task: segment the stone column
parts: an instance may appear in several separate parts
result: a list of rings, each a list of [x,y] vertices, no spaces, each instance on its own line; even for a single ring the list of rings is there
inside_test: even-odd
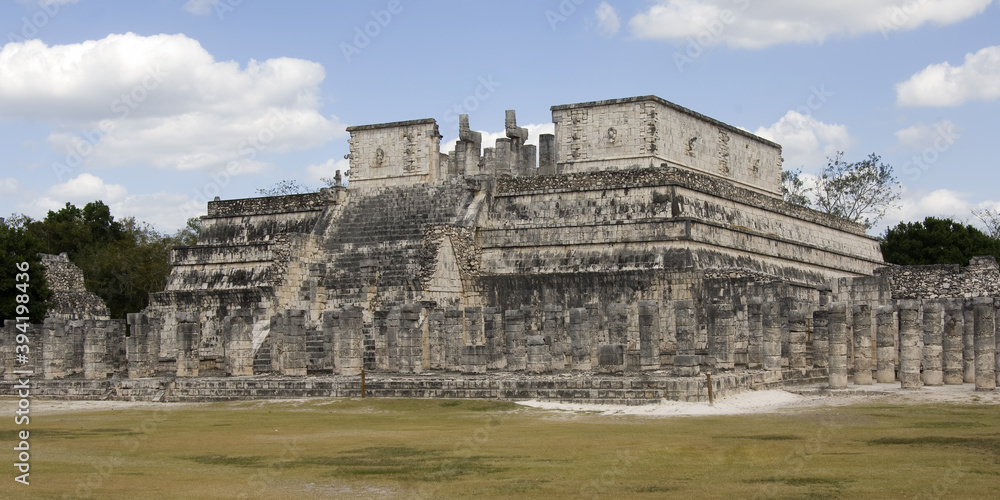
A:
[[[573,361],[572,366],[574,370],[590,370],[592,366],[591,359],[591,351],[590,338],[592,333],[588,331],[586,327],[588,323],[588,313],[586,308],[574,308],[570,310],[570,317],[569,332],[572,356]]]
[[[551,362],[550,347],[547,336],[539,335],[531,335],[526,338],[526,370],[530,373],[544,373],[549,371]]]
[[[763,354],[763,336],[762,307],[763,299],[760,297],[753,297],[749,299],[747,308],[748,324],[748,369],[758,369],[762,366]]]
[[[253,321],[249,311],[243,310],[233,311],[231,315],[224,318],[223,327],[226,345],[226,371],[229,376],[246,376],[253,375],[253,358],[252,337]]]
[[[286,310],[284,316],[284,326],[281,347],[278,371],[282,376],[303,376],[307,375],[305,314],[305,310]]]
[[[821,306],[822,308],[813,312],[813,350],[814,366],[818,368],[824,368],[828,367],[829,359],[829,312],[825,307]]]
[[[977,298],[973,300],[974,316],[975,356],[975,384],[976,390],[992,390],[997,387],[995,371],[995,354],[996,350],[995,339],[995,312],[992,298]]]
[[[695,354],[696,338],[696,323],[694,302],[690,300],[682,300],[674,303],[675,313],[677,352],[674,359],[674,373],[679,376],[694,376],[700,373],[698,358]]]
[[[961,385],[964,379],[963,368],[963,346],[964,316],[962,299],[950,299],[945,304],[944,326],[942,343],[943,357],[943,383],[950,385]]]
[[[125,316],[130,329],[130,335],[126,340],[126,351],[128,378],[141,378],[153,376],[155,367],[155,359],[151,359],[150,352],[156,349],[159,344],[151,345],[150,337],[149,319],[144,313],[130,313]]]
[[[506,348],[507,358],[507,369],[513,371],[522,371],[526,369],[526,352],[527,348],[526,344],[524,314],[522,310],[518,309],[504,311],[504,324],[505,336],[507,344]]]
[[[423,369],[423,325],[421,321],[421,314],[425,308],[418,304],[404,304],[400,311],[400,324],[397,335],[397,340],[399,347],[399,365],[398,369],[400,373],[421,373]],[[357,370],[360,371],[360,338],[358,344],[358,359]]]
[[[898,305],[900,349],[900,363],[899,377],[902,389],[914,389],[922,387],[922,383],[920,375],[920,368],[923,350],[922,333],[920,318],[920,302],[915,300],[899,300]]]
[[[503,314],[499,308],[490,307],[483,310],[483,327],[485,340],[485,344],[487,349],[487,369],[492,369],[501,370],[505,368],[507,360],[505,352],[506,344],[503,323]]]
[[[708,314],[709,318],[709,362],[714,366],[715,370],[731,370],[735,368],[734,342],[735,338],[735,317],[731,304],[717,303],[709,306]]]
[[[866,304],[859,304],[852,307],[854,348],[854,384],[859,385],[869,385],[873,384],[872,375],[872,335],[871,312],[870,306]]]
[[[330,328],[335,348],[335,366],[337,373],[345,375],[355,375],[360,374],[363,363],[363,336],[362,332],[363,324],[363,313],[361,309],[349,307],[339,311],[327,311],[324,315],[325,327]],[[417,314],[414,323],[419,319],[419,314]],[[401,324],[403,313],[401,312]],[[400,364],[404,363],[400,359]]]
[[[643,370],[648,370],[660,368],[660,355],[659,351],[660,335],[659,304],[654,301],[641,301],[638,306],[639,316],[639,345],[640,365]]]
[[[799,310],[792,310],[788,312],[789,334],[789,367],[798,370],[804,370],[807,368],[806,345],[808,335],[805,312]]]
[[[829,329],[829,359],[828,363],[829,375],[829,389],[843,389],[847,387],[848,377],[847,334],[847,304],[843,302],[835,302],[830,304],[828,329]]]
[[[973,303],[971,299],[963,299],[963,314],[964,318],[963,333],[963,383],[975,383],[975,354],[974,331],[974,318]]]
[[[994,339],[997,344],[995,346],[995,365],[994,369],[995,373],[997,386],[1000,387],[1000,297],[994,297],[994,322],[995,324]]]
[[[555,370],[560,370],[572,367],[572,351],[571,342],[567,333],[565,322],[565,314],[563,308],[558,305],[550,304],[543,307],[543,334],[549,338],[550,348],[550,352],[552,359],[551,364],[551,368]]]
[[[780,309],[780,304],[776,301],[770,301],[762,305],[763,342],[762,346],[763,356],[762,364],[765,371],[770,371],[780,373],[781,367],[781,351],[782,321]]]
[[[176,364],[176,376],[181,377],[197,377],[199,373],[200,363],[199,349],[200,339],[200,327],[197,316],[193,313],[179,312],[176,315],[176,343],[177,347]]]
[[[106,358],[108,353],[107,344],[108,329],[109,323],[107,320],[87,320],[85,328],[84,349],[84,377],[89,380],[99,380],[108,378],[108,366]],[[195,347],[195,358],[197,363],[197,344]]]
[[[876,378],[879,383],[893,383],[896,379],[896,359],[898,350],[897,345],[897,331],[895,313],[895,307],[891,305],[877,307],[876,313],[876,326],[877,360]]]
[[[463,372],[467,374],[479,374],[486,373],[487,369],[487,349],[485,345],[463,346]]]
[[[443,335],[444,343],[444,365],[447,370],[461,371],[463,362],[462,355],[462,350],[466,343],[464,333],[464,309],[456,307],[446,307],[444,317],[444,331]]]
[[[936,301],[932,302],[928,301],[923,303],[923,329],[924,333],[923,364],[923,381],[926,386],[938,386],[943,385],[943,363],[942,359],[943,349],[943,308],[941,303]]]

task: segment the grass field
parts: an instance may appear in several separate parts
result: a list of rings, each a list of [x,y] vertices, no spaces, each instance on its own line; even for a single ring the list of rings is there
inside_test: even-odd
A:
[[[13,483],[14,469],[0,495],[16,498],[590,498],[997,498],[1000,480],[1000,407],[989,405],[912,405],[868,404],[770,414],[672,418],[614,416],[540,410],[497,401],[453,400],[326,400],[268,401],[150,407],[135,409],[34,415],[31,422],[31,486]],[[2,430],[4,442],[14,442],[14,431]]]

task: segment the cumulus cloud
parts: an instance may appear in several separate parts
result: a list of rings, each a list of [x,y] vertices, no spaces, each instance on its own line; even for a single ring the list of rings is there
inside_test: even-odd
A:
[[[264,165],[259,158],[262,153],[313,147],[346,133],[336,117],[322,117],[319,86],[326,74],[320,64],[300,59],[278,58],[260,62],[252,60],[242,68],[236,61],[218,62],[196,41],[181,34],[144,36],[129,33],[76,44],[48,46],[38,40],[6,44],[0,53],[0,119],[22,119],[49,122],[54,128],[47,141],[54,150],[66,156],[66,163],[76,166],[150,165],[177,169],[216,169],[227,165],[230,173],[257,171]]]
[[[954,67],[948,62],[930,65],[912,76],[906,81],[896,85],[897,104],[901,106],[929,106],[934,107],[955,106],[974,100],[992,101],[1000,97],[1000,46],[985,47],[974,54],[966,54],[963,64]]]
[[[96,200],[101,200],[108,204],[116,202],[125,198],[128,192],[125,187],[117,184],[107,184],[100,178],[91,174],[85,173],[64,183],[51,186],[45,193],[46,197],[55,200],[62,200],[55,205],[63,206],[65,202],[80,203],[85,203]]]
[[[606,2],[602,2],[598,7],[595,12],[598,22],[598,31],[600,35],[605,37],[610,38],[618,33],[620,26],[620,20],[616,11],[613,7]]]
[[[932,148],[941,148],[944,146],[952,144],[960,135],[961,129],[949,120],[942,120],[930,125],[920,123],[898,131],[895,134],[900,144],[909,149],[916,151],[920,151]]]
[[[926,217],[949,218],[982,228],[982,224],[972,216],[972,209],[985,209],[1000,210],[1000,201],[988,200],[977,202],[971,201],[968,194],[946,189],[940,189],[929,192],[923,191],[912,191],[904,186],[901,193],[900,207],[887,213],[886,218],[882,221],[881,230],[895,226],[900,222],[923,221]]]
[[[183,6],[184,10],[196,15],[206,15],[211,13],[213,7],[219,0],[188,0]]]
[[[759,49],[782,43],[821,43],[831,36],[856,36],[869,33],[880,33],[888,38],[893,32],[911,30],[927,24],[949,25],[981,13],[993,0],[927,0],[904,2],[897,0],[854,0],[834,2],[804,2],[800,0],[774,0],[766,2],[753,2],[749,0],[658,0],[654,5],[632,18],[629,23],[632,33],[639,38],[685,41],[693,39],[703,46],[723,44],[732,47],[748,49]]]
[[[0,178],[0,195],[7,196],[12,196],[20,191],[20,185],[18,181],[14,178]]]
[[[342,174],[346,174],[350,167],[348,159],[337,159],[331,158],[325,162],[318,164],[313,164],[306,167],[306,180],[315,184],[323,184],[323,178],[334,178],[336,171],[340,170]]]
[[[851,141],[846,125],[822,123],[811,116],[790,109],[783,117],[769,127],[760,127],[753,133],[765,138],[781,144],[785,168],[792,169],[803,167],[808,171],[819,171],[826,163],[826,158],[832,156],[838,151],[847,150]]]

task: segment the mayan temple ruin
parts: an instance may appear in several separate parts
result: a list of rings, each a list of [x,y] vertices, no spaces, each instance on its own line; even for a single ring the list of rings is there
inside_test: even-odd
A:
[[[533,146],[511,110],[505,116],[506,137],[486,146],[463,114],[454,151],[440,152],[442,135],[434,118],[350,127],[349,182],[317,193],[209,202],[198,245],[174,249],[168,285],[125,321],[109,319],[101,302],[83,290],[78,270],[59,256],[46,257],[46,268],[60,305],[31,332],[39,396],[182,400],[360,395],[364,369],[367,396],[518,398],[638,403],[662,400],[707,401],[709,373],[715,396],[788,384],[828,382],[832,389],[886,381],[906,387],[967,383],[984,390],[995,388],[1000,374],[1000,270],[992,258],[976,258],[967,266],[886,266],[877,240],[866,235],[864,226],[782,201],[780,145],[654,96],[552,106],[553,134],[541,135]],[[13,384],[12,323],[7,323],[0,350],[5,385]]]

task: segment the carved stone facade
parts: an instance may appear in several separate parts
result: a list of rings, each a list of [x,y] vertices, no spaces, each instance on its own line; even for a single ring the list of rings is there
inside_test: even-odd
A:
[[[487,149],[462,115],[456,150],[442,155],[437,124],[431,119],[351,127],[350,183],[313,194],[210,202],[197,246],[176,249],[167,289],[152,295],[149,308],[128,317],[127,361],[114,369],[131,377],[327,376],[339,394],[350,393],[362,368],[374,374],[374,389],[388,395],[527,397],[604,400],[704,399],[704,373],[713,373],[718,394],[796,381],[827,380],[839,387],[852,375],[860,383],[913,369],[912,332],[901,328],[912,301],[897,307],[897,299],[919,299],[917,321],[930,331],[954,331],[956,318],[962,319],[962,335],[987,331],[986,301],[991,301],[990,332],[996,326],[997,263],[978,259],[966,270],[885,267],[877,242],[859,225],[784,202],[780,195],[781,149],[776,144],[653,96],[552,107],[555,135],[541,135],[538,146],[525,144],[527,133],[510,110],[505,117],[506,136]],[[954,341],[943,347],[948,334],[921,336],[920,363],[954,376]],[[960,378],[967,381],[979,343],[962,349]],[[416,383],[413,374],[437,374],[430,386]],[[607,387],[593,377],[611,377]]]

